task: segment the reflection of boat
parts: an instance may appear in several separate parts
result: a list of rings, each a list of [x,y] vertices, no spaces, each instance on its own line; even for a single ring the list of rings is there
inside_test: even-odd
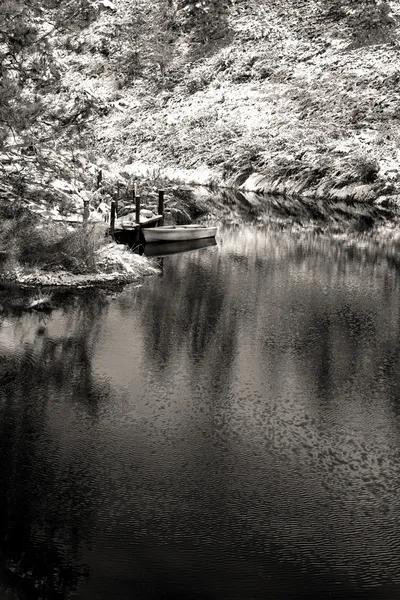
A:
[[[217,245],[215,237],[202,239],[176,242],[156,243],[146,243],[144,250],[144,255],[150,257],[158,256],[158,257],[196,250]]]
[[[192,225],[173,226],[163,226],[150,229],[143,227],[142,229],[144,236],[146,242],[173,242],[194,240],[198,239],[215,238],[217,228],[191,224]]]

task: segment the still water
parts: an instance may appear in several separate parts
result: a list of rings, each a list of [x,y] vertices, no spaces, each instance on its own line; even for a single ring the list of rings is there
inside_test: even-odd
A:
[[[45,599],[114,600],[183,599],[219,600],[302,599],[395,599],[400,593],[400,279],[395,266],[383,256],[355,252],[318,237],[298,237],[241,227],[220,232],[217,246],[159,259],[163,273],[110,298],[101,291],[66,297],[50,315],[4,313],[0,329],[0,597],[15,600]]]

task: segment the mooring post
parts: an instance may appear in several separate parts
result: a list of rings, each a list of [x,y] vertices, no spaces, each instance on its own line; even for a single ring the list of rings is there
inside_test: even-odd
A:
[[[89,214],[89,200],[84,200],[84,204],[83,219],[83,226],[86,227],[88,222]]]
[[[140,196],[135,196],[135,216],[136,224],[139,224],[140,222],[140,200],[141,202]]]
[[[116,218],[118,218],[119,201],[120,195],[120,184],[121,183],[117,182],[117,191],[115,201],[115,210]]]
[[[97,174],[97,187],[98,189],[101,185],[102,181],[102,170],[99,170]]]
[[[135,244],[138,248],[142,242],[141,237],[141,229],[140,227],[136,227],[135,230]]]
[[[115,201],[111,201],[111,205],[110,224],[110,233],[113,237],[114,234],[115,226],[115,220],[116,210]]]
[[[158,193],[158,214],[164,217],[164,190],[159,190]]]

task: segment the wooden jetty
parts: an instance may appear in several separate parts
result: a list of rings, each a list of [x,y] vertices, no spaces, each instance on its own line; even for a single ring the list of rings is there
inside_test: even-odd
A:
[[[86,228],[90,224],[108,224],[108,233],[118,242],[130,245],[136,245],[145,243],[143,232],[143,228],[156,227],[163,224],[164,216],[164,190],[158,190],[158,198],[157,215],[152,211],[141,208],[141,198],[136,192],[136,182],[131,192],[131,204],[119,208],[120,186],[118,183],[116,197],[112,200],[110,211],[103,214],[99,213],[90,214],[89,200],[85,199],[83,203],[83,214],[75,214],[67,216],[55,215],[53,216],[49,214],[48,218],[54,221],[63,222],[75,226],[81,225]],[[97,173],[97,189],[101,185],[102,179],[102,170]],[[125,201],[128,200],[129,193],[126,189],[126,194]],[[125,210],[124,214],[120,214]]]
[[[116,241],[130,245],[145,243],[142,228],[156,227],[163,222],[164,216],[164,190],[158,190],[158,213],[151,216],[141,214],[141,197],[136,195],[136,188],[132,192],[132,198],[135,209],[135,213],[128,213],[127,215],[119,217],[117,213],[118,209],[116,202],[112,200],[111,204],[110,225],[109,231]]]

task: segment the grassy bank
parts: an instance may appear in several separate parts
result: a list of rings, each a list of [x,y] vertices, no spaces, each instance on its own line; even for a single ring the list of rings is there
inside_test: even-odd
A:
[[[86,228],[80,226],[73,228],[61,223],[45,221],[29,212],[23,205],[14,202],[0,205],[0,276],[3,281],[14,281],[23,285],[72,286],[82,286],[134,281],[146,275],[156,273],[157,269],[150,261],[131,252],[128,248],[117,244],[105,236],[106,230],[102,224],[91,225]]]

